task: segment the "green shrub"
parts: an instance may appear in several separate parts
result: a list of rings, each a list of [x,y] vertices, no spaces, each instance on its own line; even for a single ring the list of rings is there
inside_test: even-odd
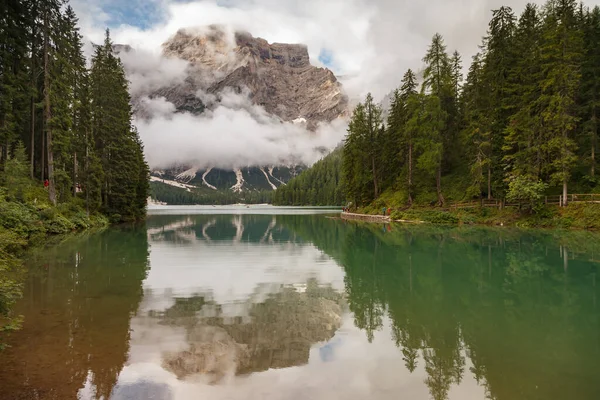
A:
[[[54,209],[44,210],[43,220],[46,231],[50,234],[64,234],[72,231],[76,229],[76,226],[70,221]]]
[[[3,199],[0,199],[0,224],[5,228],[14,232],[21,237],[26,238],[37,233],[43,233],[43,227],[40,223],[39,216],[36,212],[26,205],[18,202],[8,202]]]
[[[435,224],[458,224],[459,220],[457,216],[448,212],[436,211],[429,211],[423,215],[423,220],[430,223]]]

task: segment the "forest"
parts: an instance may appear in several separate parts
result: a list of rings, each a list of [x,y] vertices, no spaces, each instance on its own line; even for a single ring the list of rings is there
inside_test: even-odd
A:
[[[159,182],[150,182],[150,193],[152,198],[169,205],[227,205],[243,203],[244,204],[266,204],[271,202],[273,192],[268,190],[261,190],[237,192],[231,191],[216,191],[208,188],[186,189],[175,187]]]
[[[338,206],[342,204],[345,197],[340,184],[342,159],[342,149],[338,148],[287,184],[278,188],[273,195],[273,204],[278,205],[300,206],[304,205],[319,206]]]
[[[43,241],[48,235],[63,234],[113,222],[134,221],[145,217],[148,192],[149,169],[144,159],[142,144],[133,125],[128,85],[121,61],[113,53],[113,46],[108,29],[104,43],[95,46],[91,61],[85,58],[77,17],[72,9],[64,0],[5,0],[0,3],[0,333],[15,329],[19,322],[9,315],[10,306],[20,294],[17,276],[19,262],[16,257],[29,244]]]
[[[449,52],[441,34],[435,34],[423,58],[423,68],[404,72],[401,86],[394,91],[389,110],[385,110],[369,95],[354,109],[342,150],[340,176],[336,186],[323,185],[323,177],[336,175],[335,171],[321,172],[307,171],[275,196],[279,204],[312,204],[311,188],[319,187],[331,193],[320,195],[334,199],[334,193],[341,192],[343,200],[362,206],[380,203],[398,207],[421,206],[445,206],[452,202],[486,199],[527,202],[534,209],[546,195],[565,195],[569,193],[594,193],[599,191],[596,162],[600,105],[600,7],[588,8],[574,0],[549,0],[542,7],[529,3],[518,17],[510,7],[502,7],[494,11],[486,34],[464,77],[461,55],[457,52]]]

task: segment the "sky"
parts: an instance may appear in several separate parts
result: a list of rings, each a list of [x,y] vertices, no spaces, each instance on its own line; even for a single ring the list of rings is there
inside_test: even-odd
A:
[[[449,53],[458,50],[463,59],[463,66],[466,71],[473,55],[477,52],[494,9],[504,5],[512,7],[516,14],[520,14],[528,1],[522,0],[252,0],[70,0],[79,18],[83,35],[90,41],[101,43],[105,27],[110,27],[115,43],[126,44],[159,57],[162,43],[182,28],[218,24],[249,32],[270,42],[300,43],[307,44],[312,65],[329,67],[340,79],[351,100],[361,99],[370,91],[378,101],[398,87],[405,71],[409,68],[418,71],[423,68],[422,59],[433,35],[438,32],[443,35]],[[140,134],[146,144],[145,131],[165,130],[165,123],[174,124],[178,122],[168,118],[160,127],[144,127]],[[195,123],[188,118],[179,125],[187,129]],[[592,6],[599,4],[600,0],[588,0],[585,5]],[[230,130],[242,125],[242,121],[225,128]],[[343,128],[336,134],[340,137],[330,142],[342,139],[344,132]],[[189,145],[189,136],[181,139],[181,144]],[[235,143],[237,133],[232,131],[231,137]],[[172,157],[163,152],[163,161]],[[204,123],[203,130],[212,128]],[[173,146],[180,142],[176,141],[169,143]],[[223,154],[213,153],[218,158]]]
[[[377,99],[397,86],[404,71],[409,68],[420,69],[424,53],[433,35],[438,32],[444,36],[449,51],[459,50],[466,65],[477,51],[493,10],[503,5],[511,6],[518,15],[524,7],[527,0],[429,0],[425,1],[403,0],[127,0],[71,0],[83,26],[83,33],[92,40],[101,41],[102,30],[107,26],[111,28],[116,42],[156,51],[160,51],[160,45],[180,28],[218,23],[244,29],[271,42],[294,42],[307,44],[313,64],[327,66],[344,79],[351,95],[361,96],[371,90]],[[598,4],[600,0],[588,0],[586,4],[592,6]]]

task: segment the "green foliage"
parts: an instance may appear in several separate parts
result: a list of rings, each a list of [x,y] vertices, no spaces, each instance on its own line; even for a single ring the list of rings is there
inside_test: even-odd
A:
[[[454,214],[448,212],[433,210],[428,210],[410,209],[402,212],[398,211],[394,212],[391,216],[393,220],[403,220],[408,221],[423,222],[440,225],[455,225],[459,223],[460,219]]]
[[[150,182],[150,194],[153,200],[165,203],[169,205],[228,205],[241,203],[248,204],[265,204],[270,203],[273,193],[272,191],[251,191],[238,193],[231,191],[215,191],[211,189],[200,188],[191,190],[175,187],[159,182]]]
[[[387,121],[382,121],[370,95],[354,109],[342,150],[341,169],[342,196],[364,210],[376,211],[381,204],[398,208],[417,206],[445,206],[447,202],[466,202],[484,199],[516,202],[534,214],[527,218],[535,224],[556,218],[541,215],[545,210],[541,203],[543,196],[573,193],[598,193],[600,181],[596,175],[600,110],[599,84],[600,68],[600,7],[589,9],[573,0],[548,0],[544,7],[528,4],[518,19],[509,6],[494,10],[479,53],[473,58],[466,81],[462,83],[461,56],[456,51],[449,56],[442,35],[435,34],[426,52],[421,91],[417,90],[416,77],[412,70],[407,71],[400,87],[393,92]],[[305,175],[304,188],[316,187],[310,170]],[[311,203],[311,196],[306,196],[302,204]]]
[[[386,137],[383,123],[381,107],[375,104],[372,95],[368,94],[364,103],[359,104],[354,111],[348,128],[348,132],[343,149],[342,180],[347,199],[358,205],[364,205],[374,200],[382,191],[381,183],[386,180],[381,178],[389,171],[383,171],[384,160],[382,151]]]
[[[509,181],[507,196],[507,200],[512,202],[519,201],[523,201],[527,203],[532,211],[539,211],[543,205],[544,194],[549,186],[540,180],[536,180],[529,176],[514,176]]]
[[[296,177],[277,189],[273,196],[272,202],[276,205],[287,206],[303,206],[307,205],[320,206],[339,206],[344,205],[345,199],[342,192],[340,170],[341,170],[342,150],[336,149],[330,154]]]

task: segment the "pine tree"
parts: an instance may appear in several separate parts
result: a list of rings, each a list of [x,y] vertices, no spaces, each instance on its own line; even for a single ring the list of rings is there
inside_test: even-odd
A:
[[[416,146],[419,150],[419,156],[417,159],[417,166],[431,177],[435,177],[435,183],[439,206],[445,205],[445,199],[442,192],[442,168],[443,146],[442,136],[445,125],[446,115],[442,108],[441,102],[439,96],[431,95],[419,94],[417,110],[413,122],[410,123],[412,127],[418,127],[418,135],[416,141]]]
[[[494,174],[494,181],[502,184],[503,172],[500,166],[502,151],[504,132],[511,114],[506,101],[509,90],[508,78],[514,65],[514,37],[516,26],[516,18],[511,8],[505,6],[493,11],[492,19],[489,24],[488,35],[484,41],[484,53],[483,76],[489,95],[488,112],[491,116],[489,130],[489,139],[486,144],[488,147],[487,152],[488,156],[486,161],[489,175]],[[488,197],[492,199],[492,177],[488,175]]]
[[[0,162],[6,161],[9,157],[11,145],[19,139],[18,133],[22,130],[24,122],[24,116],[21,110],[26,107],[27,93],[26,55],[27,51],[27,19],[28,11],[26,2],[15,0],[7,0],[0,3]]]
[[[598,148],[598,142],[600,110],[600,81],[600,7],[596,6],[585,14],[584,23],[584,46],[585,56],[582,67],[581,99],[582,103],[580,111],[583,135],[580,142],[583,149],[590,149],[584,153],[585,164],[589,165],[589,175],[594,180],[596,176],[596,155]]]
[[[537,6],[529,3],[520,17],[514,40],[515,53],[519,55],[508,77],[507,98],[505,103],[513,114],[510,118],[505,129],[503,151],[506,174],[509,181],[520,176],[527,176],[534,181],[540,179],[544,168],[545,160],[542,153],[543,139],[542,127],[538,100],[541,94],[541,63],[540,56],[541,22]]]
[[[406,153],[405,157],[407,168],[407,175],[406,177],[408,204],[412,206],[413,200],[413,183],[414,155],[415,139],[418,134],[418,122],[415,118],[419,105],[416,77],[413,71],[410,68],[404,75],[399,93],[399,103],[403,108],[401,113],[402,117],[398,122],[400,126],[400,138]]]
[[[487,196],[491,199],[492,191],[492,176],[491,172],[492,164],[492,141],[490,109],[490,89],[484,77],[484,67],[480,54],[476,54],[470,67],[462,98],[462,105],[465,111],[464,132],[464,143],[471,157],[469,162],[473,183],[468,193],[469,197],[480,196],[483,191],[484,182],[487,182]]]
[[[135,219],[144,214],[140,198],[147,199],[148,189],[147,184],[140,182],[141,176],[147,176],[148,167],[141,156],[141,146],[137,134],[131,124],[132,113],[128,85],[122,63],[113,53],[113,46],[107,29],[103,46],[97,46],[92,62],[91,79],[92,129],[95,145],[95,152],[100,159],[104,180],[101,188],[103,209],[116,220],[128,220]]]
[[[576,127],[577,121],[575,102],[579,87],[581,76],[581,60],[583,53],[583,38],[576,19],[577,3],[573,0],[551,0],[546,4],[541,59],[543,80],[541,81],[542,91],[540,99],[542,123],[546,134],[546,142],[545,147],[551,161],[549,166],[552,180],[556,183],[562,183],[564,204],[566,205],[568,190],[568,185],[573,167],[577,159],[576,152],[576,144],[572,137]]]
[[[444,160],[444,145],[452,140],[453,133],[449,129],[448,116],[455,111],[453,93],[452,70],[449,57],[446,52],[446,47],[440,34],[435,34],[427,53],[423,60],[426,64],[422,92],[425,96],[422,100],[420,116],[424,125],[421,129],[422,133],[420,140],[422,152],[418,162],[422,169],[431,174],[435,168],[436,190],[440,207],[446,202],[442,192],[441,180],[442,176],[442,164]]]

